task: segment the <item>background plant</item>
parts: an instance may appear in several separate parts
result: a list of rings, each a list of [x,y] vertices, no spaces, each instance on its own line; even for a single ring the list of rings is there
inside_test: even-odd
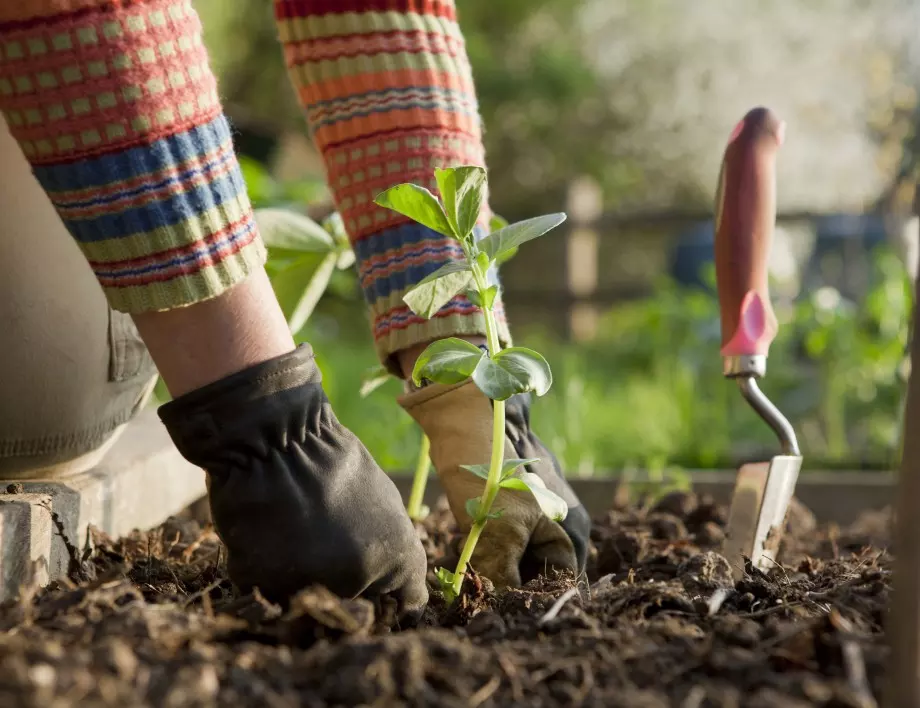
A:
[[[634,475],[639,470],[662,470],[664,485],[684,484],[686,469],[727,468],[775,448],[773,436],[721,376],[718,348],[718,310],[711,273],[711,290],[682,288],[662,277],[651,297],[614,304],[602,315],[595,340],[576,344],[559,340],[557,333],[541,327],[515,327],[515,339],[541,351],[553,363],[554,387],[535,405],[532,425],[570,475]],[[872,265],[864,297],[852,303],[832,289],[820,289],[774,303],[783,325],[771,352],[771,370],[763,386],[795,425],[805,454],[805,470],[824,468],[891,470],[895,467],[908,361],[906,357],[912,286],[901,256],[890,247],[880,245],[866,254]],[[313,343],[325,386],[339,418],[362,439],[381,466],[392,473],[410,472],[417,467],[421,437],[417,425],[394,403],[401,384],[391,376],[378,381],[380,395],[361,397],[359,381],[379,365],[373,349],[366,309],[352,268],[333,272],[327,291],[295,339]],[[255,207],[305,209],[320,223],[329,213],[323,181],[278,182],[259,164],[244,159],[243,168]],[[269,250],[269,272],[281,305],[289,319],[322,257],[304,253],[302,268],[282,267],[278,254]],[[157,394],[168,401],[164,387]]]

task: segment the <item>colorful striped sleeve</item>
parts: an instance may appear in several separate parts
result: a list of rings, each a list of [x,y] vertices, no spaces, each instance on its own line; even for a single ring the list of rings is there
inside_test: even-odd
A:
[[[405,181],[425,185],[435,191],[433,168],[463,164],[485,165],[479,113],[471,71],[453,0],[275,0],[275,11],[289,75],[305,111],[315,143],[323,155],[330,187],[357,254],[360,282],[371,312],[374,338],[380,358],[388,364],[393,353],[413,345],[449,336],[485,334],[483,314],[462,294],[454,298],[430,321],[414,315],[401,300],[407,291],[428,274],[462,254],[458,243],[373,204],[374,197],[391,186]],[[510,342],[501,302],[495,306],[502,340]],[[483,209],[481,232],[488,219],[488,209]]]
[[[39,181],[91,265],[113,308],[130,313],[170,309],[212,298],[246,278],[250,272],[264,263],[265,251],[258,234],[202,38],[199,20],[189,0],[6,0],[0,4],[0,109]]]

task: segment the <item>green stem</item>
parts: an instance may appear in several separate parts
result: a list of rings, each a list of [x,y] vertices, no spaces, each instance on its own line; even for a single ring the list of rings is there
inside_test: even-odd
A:
[[[430,462],[429,458],[430,446],[430,441],[428,437],[423,434],[416,468],[407,508],[408,515],[414,521],[419,521],[422,517],[422,503],[429,473]]]
[[[293,335],[299,333],[308,320],[329,284],[338,259],[338,253],[334,251],[327,254],[321,263],[305,289],[289,321],[289,327]]]
[[[479,520],[474,522],[460,555],[454,574],[452,589],[454,598],[459,596],[467,566],[472,556],[479,538],[486,523],[493,503],[500,490],[501,473],[503,462],[505,442],[505,401],[493,401],[493,424],[491,457],[487,481],[479,504]],[[491,307],[484,309],[487,340],[490,357],[496,354],[502,349],[497,334],[497,324]],[[485,278],[477,273],[476,282],[480,292],[486,290]]]

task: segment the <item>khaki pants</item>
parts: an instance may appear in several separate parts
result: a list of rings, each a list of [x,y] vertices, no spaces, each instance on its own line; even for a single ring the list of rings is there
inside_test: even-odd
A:
[[[129,317],[110,309],[90,269],[31,172],[30,167],[0,117],[0,479],[48,477],[80,472],[94,465],[124,426],[146,403],[156,379],[156,370]]]

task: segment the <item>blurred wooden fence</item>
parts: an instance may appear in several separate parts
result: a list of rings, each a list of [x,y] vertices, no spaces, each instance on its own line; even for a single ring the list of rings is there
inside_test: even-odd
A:
[[[570,340],[589,340],[596,334],[601,314],[615,303],[651,295],[661,276],[687,275],[688,269],[711,258],[712,213],[704,211],[659,211],[632,213],[602,212],[600,191],[588,180],[572,185],[565,209],[569,217],[557,236],[536,240],[503,267],[503,284],[508,312],[515,326],[540,325]],[[878,235],[878,225],[882,220],[879,214],[845,215],[803,211],[778,213],[777,226],[787,234],[786,242],[812,238],[812,246],[788,256],[802,272],[795,276],[804,281],[795,285],[809,288],[819,284],[831,284],[859,298],[868,272],[867,246],[885,238],[897,240],[897,234]],[[815,242],[822,246],[821,258],[815,257]],[[834,218],[844,224],[833,227]]]

